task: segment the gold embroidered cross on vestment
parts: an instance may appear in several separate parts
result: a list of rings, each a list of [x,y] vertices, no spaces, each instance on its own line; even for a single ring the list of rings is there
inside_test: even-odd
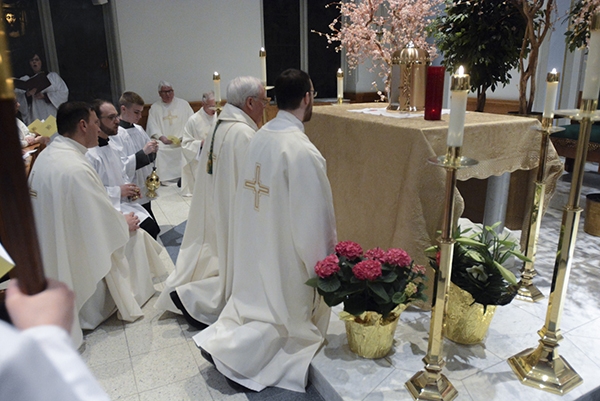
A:
[[[163,121],[165,120],[169,120],[169,126],[172,126],[172,120],[177,118],[179,117],[175,115],[171,115],[171,111],[169,111],[167,116],[163,117]]]
[[[269,187],[262,185],[260,181],[260,171],[261,167],[259,163],[256,163],[255,175],[254,180],[245,180],[244,187],[254,192],[255,199],[254,206],[255,211],[259,211],[259,204],[261,195],[269,195]]]

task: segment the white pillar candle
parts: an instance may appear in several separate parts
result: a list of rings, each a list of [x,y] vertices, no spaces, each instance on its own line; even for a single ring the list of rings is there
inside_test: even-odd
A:
[[[464,123],[466,111],[467,97],[470,86],[470,77],[468,74],[464,74],[464,69],[461,65],[456,74],[451,77],[451,94],[450,115],[447,142],[447,146],[452,147],[461,147],[463,143],[464,129]]]
[[[549,73],[547,75],[547,79],[546,94],[544,110],[543,115],[544,118],[554,118],[554,111],[557,95],[558,86],[559,78],[559,73],[554,69]]]
[[[600,88],[600,14],[595,14],[592,18],[590,30],[591,34],[588,44],[588,52],[586,70],[584,82],[582,98],[585,100],[588,99],[598,99]]]
[[[266,51],[263,46],[259,51],[259,56],[261,63],[261,81],[266,88],[267,85],[267,78],[266,57]]]
[[[343,99],[344,86],[343,79],[344,75],[342,70],[343,69],[339,68],[336,75],[337,77],[337,99]]]
[[[220,75],[218,72],[214,72],[213,77],[214,89],[215,101],[217,104],[220,103],[221,99]]]

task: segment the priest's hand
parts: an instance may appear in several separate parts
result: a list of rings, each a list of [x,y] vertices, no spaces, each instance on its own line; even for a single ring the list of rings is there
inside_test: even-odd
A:
[[[174,143],[165,136],[163,135],[161,136],[160,136],[159,140],[163,143],[169,145],[167,144],[171,144]]]
[[[145,145],[143,149],[144,153],[147,155],[151,153],[156,153],[158,150],[158,144],[156,140],[152,140]]]
[[[140,221],[138,217],[132,212],[131,213],[124,215],[128,225],[129,229],[129,231],[133,232],[139,228]]]
[[[130,183],[119,186],[121,189],[121,197],[130,197],[132,198],[137,196],[139,198],[140,193],[140,189],[137,185]]]
[[[53,325],[58,326],[70,333],[74,316],[74,293],[63,283],[49,278],[47,279],[48,287],[43,291],[34,295],[27,295],[21,292],[15,279],[10,280],[6,295],[6,306],[13,323],[18,329],[23,330],[36,326],[47,325]]]

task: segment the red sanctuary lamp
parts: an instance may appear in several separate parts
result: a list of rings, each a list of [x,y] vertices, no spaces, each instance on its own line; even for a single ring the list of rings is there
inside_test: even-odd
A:
[[[442,105],[444,89],[445,67],[441,66],[429,66],[427,70],[425,105],[424,118],[426,120],[440,120],[441,118]]]

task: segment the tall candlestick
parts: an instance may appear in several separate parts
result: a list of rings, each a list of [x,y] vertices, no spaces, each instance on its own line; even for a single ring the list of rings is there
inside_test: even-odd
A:
[[[441,66],[429,66],[427,70],[425,105],[424,120],[441,120],[441,113],[443,98],[444,88],[445,68]]]
[[[220,75],[219,73],[215,71],[213,75],[214,90],[215,100],[216,104],[219,104],[221,100]]]
[[[560,74],[554,69],[549,73],[547,75],[547,82],[545,103],[543,117],[551,119],[554,117],[554,110],[556,101],[557,93],[559,78]]]
[[[344,75],[342,70],[343,69],[339,68],[336,75],[337,77],[337,102],[342,104],[343,100],[343,96],[344,86],[343,79]]]
[[[266,51],[264,47],[260,47],[262,48],[259,51],[259,56],[261,63],[261,80],[263,84],[263,86],[267,87],[267,79],[266,58]]]
[[[598,99],[600,88],[600,31],[597,27],[591,26],[590,37],[588,44],[588,50],[587,63],[583,89],[582,99]],[[600,18],[594,18],[591,24],[599,24]]]
[[[447,141],[447,146],[452,147],[461,147],[463,143],[464,129],[464,123],[466,111],[467,97],[470,86],[470,76],[464,73],[463,65],[458,68],[457,74],[453,75],[451,79],[451,99],[450,116]]]

